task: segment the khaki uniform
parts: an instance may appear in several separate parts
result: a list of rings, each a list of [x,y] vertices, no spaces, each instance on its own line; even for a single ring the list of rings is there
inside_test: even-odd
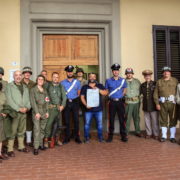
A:
[[[50,83],[48,88],[48,92],[50,100],[49,107],[49,116],[46,127],[45,132],[45,137],[47,138],[51,136],[52,137],[56,134],[52,133],[52,127],[56,120],[59,126],[60,122],[60,117],[59,119],[60,112],[58,108],[61,105],[65,107],[66,103],[66,93],[64,87],[60,84],[55,85],[52,83]]]
[[[160,104],[161,108],[160,112],[160,126],[163,127],[168,127],[168,114],[169,116],[169,121],[170,119],[169,126],[172,127],[176,126],[177,122],[175,115],[175,108],[176,104],[170,101],[166,100],[165,101],[164,103],[160,102],[159,103],[159,98],[162,97],[168,98],[171,95],[176,96],[176,90],[178,82],[179,81],[175,78],[171,77],[171,79],[167,81],[163,79],[164,78],[158,80],[156,86],[154,93],[154,100],[156,105]]]
[[[24,134],[26,130],[26,114],[20,113],[19,110],[21,108],[25,108],[29,109],[31,108],[29,96],[29,92],[26,86],[21,84],[22,85],[18,86],[14,83],[16,82],[12,82],[8,84],[6,90],[7,105],[9,105],[12,109],[13,113],[16,114],[12,120],[11,129],[12,133],[11,136],[8,141],[8,152],[13,151],[14,141],[14,140],[17,135],[18,139],[18,149],[23,149],[24,147]]]
[[[28,111],[27,114],[26,130],[27,131],[32,131],[33,129],[32,113],[32,109]],[[26,86],[29,90],[30,92],[30,89],[36,85],[36,83],[34,81],[30,80],[28,84],[24,81],[24,78],[21,82],[25,85],[26,85]]]
[[[34,86],[30,91],[30,99],[32,108],[32,112],[34,127],[33,126],[34,142],[34,148],[37,149],[41,146],[43,145],[43,140],[45,133],[45,129],[47,122],[47,118],[45,116],[47,112],[48,114],[48,106],[49,100],[48,95],[46,90],[44,88],[43,92],[40,91],[37,86]],[[38,112],[41,116],[41,117],[38,121],[35,117],[35,116]]]
[[[170,138],[175,138],[176,128],[177,121],[176,116],[176,108],[175,97],[177,88],[178,80],[175,78],[171,77],[170,80],[165,80],[162,78],[157,81],[156,87],[154,93],[154,100],[156,105],[160,105],[160,109],[161,108],[159,112],[160,118],[160,125],[162,128],[162,138],[166,139],[167,137],[167,131],[168,125],[170,128]],[[172,96],[174,97],[170,99],[170,96]],[[169,118],[169,124],[168,121],[168,116]]]
[[[3,142],[1,141],[5,140],[4,124],[3,120],[4,122],[4,118],[1,114],[2,112],[3,114],[3,106],[4,106],[6,102],[6,98],[4,92],[0,91],[0,142]]]
[[[130,128],[130,122],[133,117],[134,122],[135,130],[135,131],[138,135],[140,132],[140,124],[139,126],[140,120],[139,112],[140,104],[140,98],[139,100],[140,92],[140,86],[141,84],[139,80],[134,78],[130,81],[126,80],[127,84],[127,92],[125,98],[125,104],[126,104],[125,108],[126,126],[127,132],[129,132]]]
[[[4,92],[8,83],[7,81],[1,79],[0,82],[1,84],[2,82],[3,87],[2,91]]]

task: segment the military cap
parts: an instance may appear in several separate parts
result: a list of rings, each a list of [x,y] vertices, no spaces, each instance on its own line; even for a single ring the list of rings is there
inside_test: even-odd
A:
[[[126,68],[125,73],[126,74],[134,74],[134,72],[132,68]]]
[[[122,67],[117,63],[116,63],[112,65],[111,68],[113,70],[118,70]]]
[[[4,75],[4,70],[1,66],[0,69],[0,74]]]
[[[67,72],[73,72],[74,68],[72,65],[67,65],[69,66],[66,66],[64,70]]]
[[[84,75],[84,70],[81,68],[77,68],[76,73],[76,74],[80,72],[82,72]]]
[[[171,68],[168,66],[164,66],[162,69],[162,73],[166,71],[167,71],[171,72]]]
[[[142,75],[145,75],[143,76],[148,75],[152,75],[154,73],[150,70],[144,70],[142,73]]]
[[[25,72],[29,72],[32,76],[32,71],[31,67],[24,67],[22,70],[22,74],[27,73]]]

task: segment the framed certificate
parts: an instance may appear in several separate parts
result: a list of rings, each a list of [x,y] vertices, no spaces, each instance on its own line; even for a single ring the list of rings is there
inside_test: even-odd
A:
[[[87,106],[90,107],[98,107],[99,105],[99,97],[100,99],[99,94],[99,89],[87,89],[87,97],[86,95],[87,101]]]

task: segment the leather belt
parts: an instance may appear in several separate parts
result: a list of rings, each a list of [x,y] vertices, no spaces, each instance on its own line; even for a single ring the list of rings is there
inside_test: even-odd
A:
[[[47,106],[51,109],[54,108],[58,108],[58,105],[50,104]]]
[[[127,98],[126,97],[126,101],[138,101],[139,99],[139,97],[135,96],[137,97]]]
[[[79,98],[74,98],[76,99],[67,99],[67,101],[71,103],[77,101],[78,101]]]

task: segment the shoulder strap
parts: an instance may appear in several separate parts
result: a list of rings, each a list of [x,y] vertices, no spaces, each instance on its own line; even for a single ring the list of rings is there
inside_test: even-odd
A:
[[[77,81],[78,80],[74,80],[72,84],[66,92],[66,95],[72,90],[75,85]]]
[[[109,95],[109,98],[111,96],[119,90],[121,89],[125,81],[125,79],[123,79],[119,87],[112,91]]]

